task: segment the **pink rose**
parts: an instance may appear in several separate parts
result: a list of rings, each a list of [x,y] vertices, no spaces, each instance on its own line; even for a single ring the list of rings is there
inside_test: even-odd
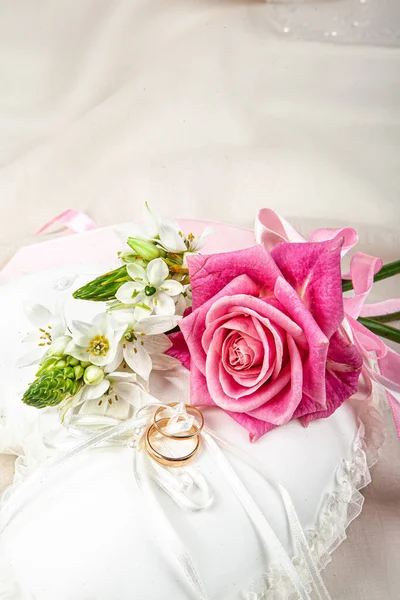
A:
[[[174,354],[187,364],[190,352],[191,399],[192,405],[217,405],[250,431],[250,439],[254,441],[273,428],[300,417],[306,425],[313,419],[327,417],[356,391],[362,365],[361,355],[340,327],[344,316],[340,266],[341,238],[315,243],[280,243],[269,253],[262,244],[242,251],[206,256],[193,256],[188,259],[193,296],[193,312],[179,323],[186,345],[176,333]]]

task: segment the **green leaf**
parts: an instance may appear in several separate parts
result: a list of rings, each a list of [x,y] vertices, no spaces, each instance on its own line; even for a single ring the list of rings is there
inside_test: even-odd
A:
[[[381,315],[377,315],[370,318],[374,320],[381,323],[386,323],[400,320],[400,311]]]
[[[377,335],[384,338],[395,342],[400,343],[400,330],[397,329],[374,320],[375,319],[359,317],[358,320],[364,326]]]

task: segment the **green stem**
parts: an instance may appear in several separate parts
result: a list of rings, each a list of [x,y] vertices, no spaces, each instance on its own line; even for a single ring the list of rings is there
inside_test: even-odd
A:
[[[384,338],[395,342],[400,343],[400,330],[397,329],[374,320],[375,319],[359,317],[358,321],[367,328],[374,333],[379,336]]]
[[[384,265],[380,270],[374,277],[374,282],[375,282],[391,277],[400,273],[400,259],[391,263]],[[342,280],[342,291],[345,292],[349,291],[353,289],[353,284],[352,280]]]
[[[370,318],[375,321],[381,323],[386,323],[400,320],[400,311],[388,314],[378,315],[371,317]]]

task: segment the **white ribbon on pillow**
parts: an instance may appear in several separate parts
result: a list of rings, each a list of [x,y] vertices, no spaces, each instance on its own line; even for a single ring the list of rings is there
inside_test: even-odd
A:
[[[163,490],[183,509],[191,511],[206,510],[213,503],[213,495],[205,478],[195,469],[188,467],[170,469],[157,463],[142,450],[143,437],[152,421],[155,410],[164,405],[155,400],[138,410],[134,418],[122,423],[108,417],[74,415],[66,424],[70,444],[71,435],[85,438],[81,443],[65,451],[61,456],[48,460],[10,494],[0,514],[0,532],[4,530],[26,502],[31,500],[34,493],[40,493],[40,488],[35,490],[35,484],[41,483],[59,467],[74,457],[96,446],[107,444],[129,445],[133,452],[133,471],[136,483],[142,491],[143,511],[147,512],[152,507],[152,517],[157,519],[162,543],[169,547],[198,600],[211,600],[189,555],[152,490],[151,481],[155,482]],[[244,453],[224,440],[211,430],[206,427],[201,434],[209,452],[251,520],[259,537],[267,548],[272,548],[278,561],[290,580],[299,600],[312,600],[306,587],[310,581],[319,600],[331,600],[310,550],[302,527],[288,492],[280,482],[269,477]],[[303,581],[284,547],[258,506],[219,447],[224,446],[262,474],[278,493],[282,499],[298,553],[308,572],[309,582]],[[180,432],[191,429],[193,417],[187,414],[182,418],[182,404],[171,409],[170,425],[175,428],[179,427]],[[48,447],[60,448],[60,430],[55,434],[50,432],[45,441]],[[93,435],[93,430],[106,427]]]

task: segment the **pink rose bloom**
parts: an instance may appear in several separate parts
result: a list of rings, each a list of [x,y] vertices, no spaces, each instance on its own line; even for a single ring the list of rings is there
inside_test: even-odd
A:
[[[300,417],[305,425],[314,419],[328,417],[347,399],[356,392],[363,358],[341,328],[344,315],[340,265],[342,240],[334,239],[325,242],[309,243],[280,243],[269,253],[262,244],[241,251],[204,256],[199,255],[188,258],[193,297],[193,311],[180,322],[182,334],[175,334],[173,354],[188,366],[190,361],[191,383],[191,403],[196,406],[215,405],[226,412],[250,431],[250,440],[254,441],[273,428]]]

